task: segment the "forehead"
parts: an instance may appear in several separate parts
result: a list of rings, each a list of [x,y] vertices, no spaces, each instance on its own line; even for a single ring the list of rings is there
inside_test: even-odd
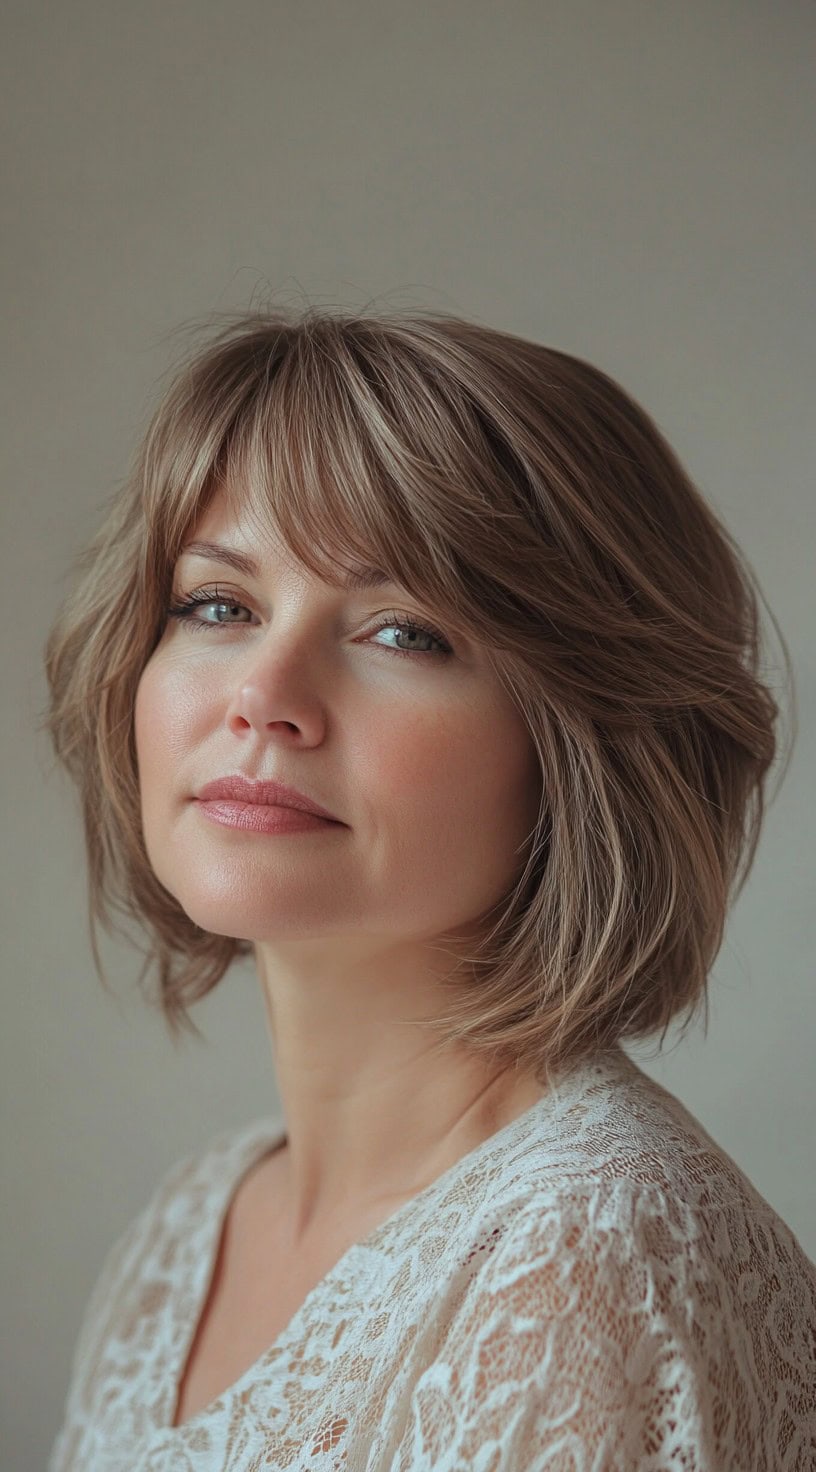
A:
[[[184,547],[194,540],[217,542],[223,539],[261,552],[274,553],[276,558],[287,558],[291,555],[275,533],[271,517],[263,524],[246,499],[234,496],[229,498],[224,488],[219,487],[205,508],[195,519],[184,542]]]
[[[261,577],[265,561],[294,571],[304,571],[297,559],[276,533],[270,520],[262,522],[246,503],[231,505],[223,490],[219,490],[188,533],[179,551],[178,557],[197,556],[220,562],[245,575]],[[353,590],[361,590],[378,586],[394,581],[387,573],[367,562],[357,559],[347,560],[337,557],[336,572],[329,570],[325,575],[330,584]],[[315,575],[307,568],[307,577]]]

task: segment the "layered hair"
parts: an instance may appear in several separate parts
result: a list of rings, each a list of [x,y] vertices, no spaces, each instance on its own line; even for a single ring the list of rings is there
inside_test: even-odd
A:
[[[722,942],[729,906],[745,884],[759,838],[781,711],[764,670],[757,581],[753,570],[648,413],[607,373],[571,354],[449,314],[331,310],[310,306],[296,313],[274,307],[208,317],[204,340],[173,369],[122,484],[107,503],[99,530],[75,561],[71,588],[50,630],[44,654],[50,700],[42,722],[79,791],[87,847],[91,949],[104,984],[95,925],[123,933],[114,915],[136,921],[156,983],[145,999],[162,1010],[174,1040],[186,1029],[199,1035],[188,1008],[215,987],[236,958],[253,953],[252,943],[206,932],[192,921],[151,870],[143,838],[133,716],[139,678],[165,627],[175,559],[217,488],[260,519],[312,573],[331,579],[344,563],[371,563],[476,643],[512,698],[535,746],[541,772],[540,807],[511,884],[463,945],[452,937],[443,1006],[426,1024],[436,1036],[546,1077],[621,1041],[642,1039],[708,1009],[707,978]],[[769,608],[781,644],[796,720],[791,655]]]

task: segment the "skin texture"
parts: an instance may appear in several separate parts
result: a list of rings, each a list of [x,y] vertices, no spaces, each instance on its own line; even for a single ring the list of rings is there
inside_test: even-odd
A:
[[[210,559],[182,555],[175,572],[173,601],[218,583],[220,601],[242,606],[231,614],[213,604],[195,609],[196,629],[171,618],[141,677],[134,712],[145,842],[155,874],[193,920],[210,932],[253,941],[268,1025],[275,1077],[287,1125],[287,1141],[252,1176],[256,1221],[274,1209],[278,1236],[305,1255],[325,1253],[325,1242],[385,1216],[543,1095],[541,1083],[453,1048],[432,1056],[433,1035],[404,1025],[444,1003],[440,982],[452,961],[433,946],[441,934],[466,934],[480,915],[503,896],[520,868],[538,808],[541,773],[524,723],[476,644],[394,585],[352,593],[312,577],[242,513],[231,512],[219,494],[190,535],[241,547],[261,565],[256,579]],[[217,825],[192,800],[204,782],[238,772],[254,777],[281,779],[322,803],[343,824],[304,832],[260,834]],[[392,610],[440,628],[454,652],[443,657],[424,635],[409,656],[413,640],[387,616]]]

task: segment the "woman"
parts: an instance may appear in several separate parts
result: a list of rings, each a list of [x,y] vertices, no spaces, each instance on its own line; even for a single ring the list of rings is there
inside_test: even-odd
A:
[[[255,959],[284,1115],[222,1132],[164,1175],[147,1207],[110,1250],[84,1314],[51,1472],[258,1469],[622,1469],[805,1469],[816,1442],[816,1270],[787,1226],[681,1102],[642,1072],[620,1046],[694,1016],[757,844],[779,709],[759,677],[758,595],[748,566],[648,415],[610,377],[573,356],[448,315],[340,314],[310,308],[298,319],[273,311],[232,316],[175,374],[47,644],[50,734],[83,796],[93,915],[107,923],[114,900],[148,931],[159,1005],[175,1037],[239,956]]]

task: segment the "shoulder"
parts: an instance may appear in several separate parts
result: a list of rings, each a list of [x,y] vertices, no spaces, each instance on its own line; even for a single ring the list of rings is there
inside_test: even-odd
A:
[[[157,1177],[145,1203],[110,1250],[109,1259],[122,1258],[127,1249],[183,1238],[186,1231],[206,1218],[208,1207],[217,1208],[223,1198],[228,1198],[239,1178],[278,1132],[272,1119],[259,1119],[246,1124],[221,1129],[163,1169]],[[172,1257],[166,1254],[164,1263],[169,1263]]]
[[[759,1346],[772,1319],[789,1322],[802,1351],[816,1321],[816,1269],[789,1228],[743,1172],[683,1104],[620,1051],[565,1079],[529,1114],[493,1180],[492,1214],[501,1231],[489,1265],[501,1275],[523,1279],[545,1312],[559,1316],[559,1304],[597,1324],[622,1317],[615,1336],[636,1340],[639,1321],[651,1335],[663,1316],[666,1323],[706,1325],[711,1338],[740,1338]]]
[[[84,1308],[73,1354],[72,1381],[76,1382],[98,1359],[104,1346],[119,1338],[130,1340],[156,1315],[161,1313],[194,1263],[202,1236],[209,1228],[221,1194],[228,1194],[234,1181],[270,1134],[274,1135],[274,1120],[257,1120],[248,1125],[221,1130],[167,1166],[157,1177],[146,1200],[107,1249]]]
[[[524,1134],[518,1154],[530,1186],[551,1190],[564,1201],[573,1190],[582,1197],[587,1186],[607,1187],[610,1200],[615,1201],[617,1182],[621,1201],[628,1198],[633,1187],[641,1186],[641,1202],[663,1198],[672,1202],[691,1233],[700,1218],[729,1206],[765,1217],[775,1225],[788,1230],[746,1174],[682,1101],[641,1069],[621,1048],[614,1048],[559,1080]]]
[[[724,1466],[786,1468],[804,1464],[779,1458],[779,1448],[806,1435],[816,1413],[813,1377],[813,1336],[816,1325],[816,1270],[747,1205],[732,1198],[723,1216],[663,1185],[619,1176],[534,1189],[508,1213],[506,1225],[447,1325],[439,1357],[423,1378],[415,1398],[417,1423],[427,1418],[442,1390],[465,1456],[497,1435],[497,1406],[509,1465],[544,1466],[556,1446],[574,1453],[576,1464],[620,1468],[680,1462],[711,1471]]]
[[[506,1223],[444,1324],[435,1358],[418,1379],[410,1403],[406,1443],[424,1453],[408,1466],[472,1466],[483,1447],[500,1447],[495,1467],[594,1466],[616,1471],[647,1466],[693,1466],[703,1472],[763,1466],[770,1472],[799,1468],[814,1425],[813,1334],[816,1323],[816,1271],[780,1252],[760,1222],[753,1237],[750,1208],[734,1207],[746,1238],[732,1238],[727,1217],[718,1230],[705,1208],[690,1209],[679,1194],[660,1185],[621,1176],[533,1190],[506,1213]]]

